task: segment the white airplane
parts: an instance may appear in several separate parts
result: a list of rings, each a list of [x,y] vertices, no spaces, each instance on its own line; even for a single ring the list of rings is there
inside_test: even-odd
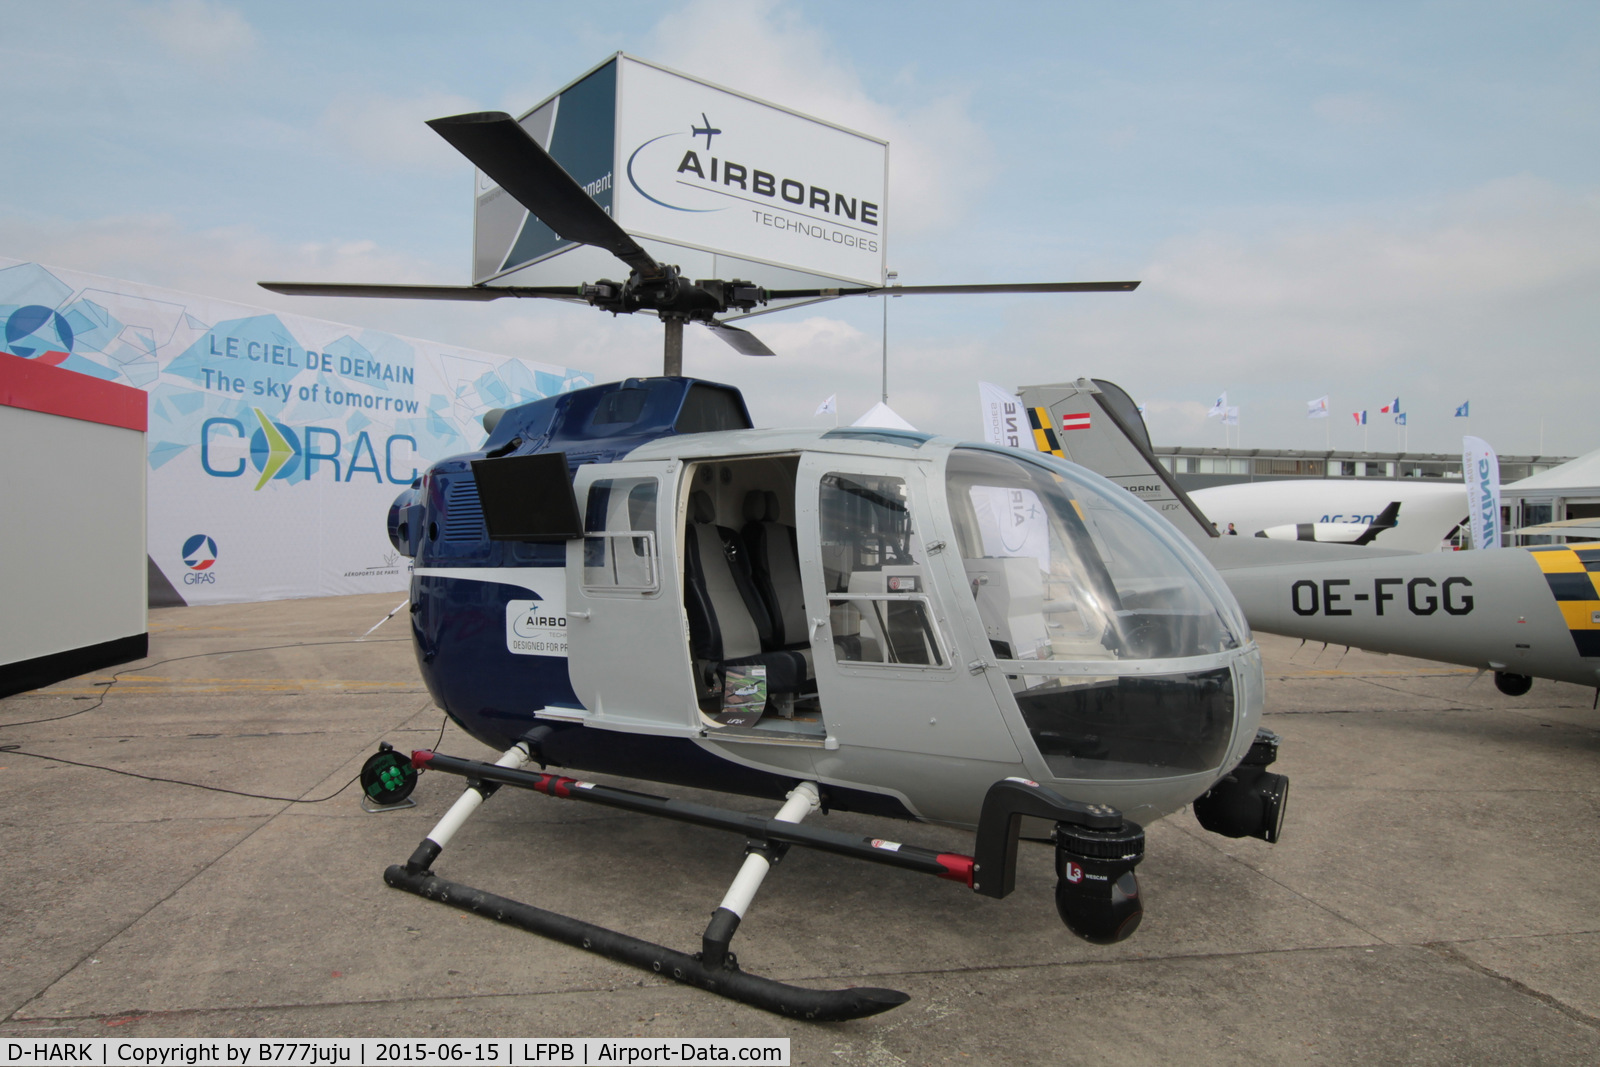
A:
[[[1379,533],[1392,529],[1397,525],[1401,502],[1395,499],[1369,521],[1354,521],[1304,522],[1270,527],[1255,532],[1255,536],[1272,539],[1365,545],[1372,543]]]
[[[1377,480],[1326,478],[1246,483],[1200,489],[1188,493],[1195,504],[1225,532],[1231,522],[1242,537],[1262,532],[1269,538],[1366,543],[1389,549],[1413,552],[1437,551],[1469,514],[1465,485],[1419,480]],[[1399,516],[1392,528],[1381,530],[1368,542],[1357,541],[1392,502],[1400,502]],[[1312,537],[1300,536],[1297,527],[1304,525],[1318,526]],[[1349,530],[1320,529],[1337,524]]]

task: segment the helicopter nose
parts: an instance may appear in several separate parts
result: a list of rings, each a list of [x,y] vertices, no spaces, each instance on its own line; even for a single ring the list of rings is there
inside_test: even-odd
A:
[[[420,536],[422,511],[417,494],[418,483],[414,483],[400,493],[390,507],[387,518],[387,533],[392,545],[404,556],[411,558],[415,556]]]

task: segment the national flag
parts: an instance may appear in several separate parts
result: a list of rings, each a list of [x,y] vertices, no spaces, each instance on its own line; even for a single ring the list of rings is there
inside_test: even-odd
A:
[[[1224,425],[1239,425],[1239,409],[1236,405],[1227,408],[1223,418]]]
[[[814,416],[836,413],[837,409],[836,404],[836,394],[833,394],[820,404],[814,413]]]
[[[1227,407],[1227,397],[1226,392],[1222,392],[1208,411],[1206,417],[1211,418],[1225,416]]]
[[[1367,425],[1367,412],[1364,410],[1359,412],[1353,412],[1352,416],[1357,425]]]
[[[1407,424],[1407,413],[1397,413],[1394,418],[1395,425],[1404,426]]]
[[[1462,403],[1455,411],[1455,417],[1469,417],[1469,405],[1470,401]]]
[[[1307,401],[1308,413],[1308,418],[1327,418],[1329,414],[1329,397],[1325,395],[1315,400]]]
[[[1400,415],[1400,405],[1398,397],[1389,404],[1380,409],[1382,413]]]
[[[1062,416],[1062,427],[1063,431],[1091,429],[1091,414],[1087,412],[1074,414],[1066,414]]]

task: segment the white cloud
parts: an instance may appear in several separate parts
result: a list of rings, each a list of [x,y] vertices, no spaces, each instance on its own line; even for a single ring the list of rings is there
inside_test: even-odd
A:
[[[258,39],[257,32],[237,9],[209,0],[167,0],[138,9],[134,17],[171,54],[203,66],[225,69],[253,51]]]
[[[430,119],[480,110],[481,106],[471,99],[445,93],[428,93],[406,98],[399,98],[374,94],[340,96],[330,101],[319,122],[324,133],[369,162],[386,167],[413,167],[466,172],[462,157],[424,124]]]
[[[1160,249],[1145,276],[1147,285],[1195,306],[1293,312],[1414,309],[1458,301],[1503,298],[1533,292],[1567,278],[1600,270],[1600,193],[1571,193],[1529,176],[1494,182],[1431,207],[1421,206],[1400,225],[1385,219],[1358,219],[1338,225],[1307,226],[1259,237],[1212,233],[1183,237]]]
[[[245,225],[197,231],[187,230],[170,215],[127,215],[80,221],[51,219],[36,222],[0,217],[0,248],[11,256],[66,268],[149,283],[246,303],[280,307],[283,300],[256,286],[256,280],[369,281],[377,279],[398,283],[440,282],[440,270],[420,259],[381,248],[372,241],[284,245]]]
[[[993,177],[989,140],[971,114],[966,95],[944,89],[929,92],[918,107],[896,108],[871,99],[858,77],[829,45],[828,38],[806,22],[796,6],[769,0],[730,5],[712,0],[691,0],[656,25],[651,55],[667,66],[890,142],[891,233],[903,236],[954,225]]]
[[[1137,293],[1038,308],[1005,343],[1013,380],[1055,381],[1086,373],[1118,381],[1151,406],[1147,418],[1158,443],[1221,443],[1220,435],[1197,408],[1222,388],[1242,407],[1246,444],[1304,448],[1341,447],[1397,448],[1398,436],[1387,424],[1369,428],[1367,437],[1347,428],[1348,411],[1377,407],[1397,394],[1407,398],[1411,449],[1450,451],[1463,427],[1451,418],[1454,407],[1470,396],[1480,429],[1505,452],[1535,452],[1539,420],[1546,420],[1549,447],[1573,453],[1599,445],[1587,412],[1600,325],[1600,194],[1522,177],[1499,181],[1434,202],[1258,234],[1213,232],[1175,239],[1157,250]],[[1332,425],[1304,419],[1304,400],[1331,393]]]

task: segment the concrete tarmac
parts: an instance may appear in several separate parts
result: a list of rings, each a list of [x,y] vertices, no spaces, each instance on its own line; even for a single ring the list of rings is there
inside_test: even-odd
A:
[[[152,611],[150,659],[0,701],[0,1039],[135,1036],[626,1037],[789,1036],[795,1064],[1072,1063],[1594,1063],[1600,1060],[1600,725],[1592,691],[1542,680],[1519,699],[1462,669],[1260,636],[1268,663],[1268,725],[1285,738],[1276,769],[1293,780],[1284,840],[1276,845],[1209,835],[1185,811],[1151,826],[1140,878],[1147,910],[1141,930],[1119,946],[1095,947],[1070,936],[1055,915],[1050,850],[1025,847],[1014,895],[996,902],[942,881],[795,848],[769,878],[733,944],[747,970],[800,985],[884,985],[911,993],[908,1005],[871,1019],[822,1026],[783,1019],[385,887],[382,869],[405,858],[460,791],[457,778],[424,774],[410,809],[367,815],[348,784],[381,739],[403,750],[435,746],[443,721],[418,679],[403,613],[363,639],[400,594]],[[478,812],[434,867],[446,877],[691,952],[740,862],[743,841],[729,834],[504,789]],[[818,824],[967,853],[969,834],[834,814]],[[769,815],[770,803],[627,782],[623,784]],[[467,757],[489,753],[451,725],[437,747]],[[232,791],[126,777],[101,767]]]

